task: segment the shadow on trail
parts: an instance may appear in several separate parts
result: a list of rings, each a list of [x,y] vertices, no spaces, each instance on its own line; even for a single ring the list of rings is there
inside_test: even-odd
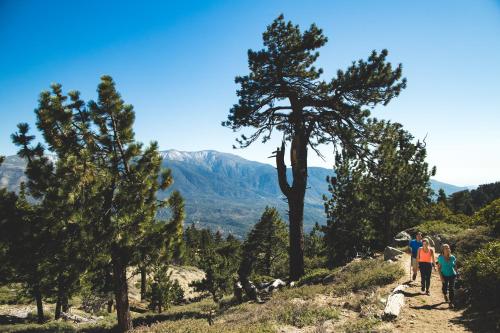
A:
[[[500,309],[484,310],[472,307],[467,308],[461,316],[455,319],[452,319],[451,322],[462,325],[471,331],[476,332],[500,332]]]
[[[427,304],[419,306],[410,306],[411,309],[420,310],[449,310],[449,308],[447,307],[438,307],[444,304],[449,304],[446,302],[439,302],[441,303],[431,304]]]

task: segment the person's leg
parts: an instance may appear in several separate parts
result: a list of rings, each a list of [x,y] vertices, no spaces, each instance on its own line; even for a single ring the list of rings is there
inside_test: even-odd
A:
[[[424,263],[425,271],[425,276],[424,283],[425,291],[428,292],[430,287],[430,280],[432,267],[430,263]]]
[[[448,301],[448,297],[447,294],[449,282],[449,278],[445,276],[443,276],[442,287],[442,291],[444,295],[445,301]]]
[[[423,263],[419,263],[420,274],[421,278],[421,291],[424,292],[425,290],[425,268]]]
[[[417,276],[418,268],[418,264],[416,258],[412,257],[411,258],[411,262],[413,273],[412,280],[415,281]]]
[[[426,291],[429,292],[430,288],[431,277],[432,273],[432,267],[429,263],[427,278]]]
[[[454,299],[455,280],[455,276],[451,276],[453,277],[449,277],[449,283],[448,287],[449,291],[449,299],[450,303],[452,303]]]

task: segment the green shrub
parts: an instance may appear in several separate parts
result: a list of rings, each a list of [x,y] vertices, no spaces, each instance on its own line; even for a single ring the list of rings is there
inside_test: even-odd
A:
[[[269,283],[274,281],[275,279],[274,277],[263,275],[256,274],[252,274],[250,278],[250,279],[254,284],[258,285],[264,283]]]
[[[450,223],[447,223],[441,220],[433,220],[431,221],[426,221],[415,227],[416,231],[420,231],[425,235],[436,235],[455,234],[460,232],[464,230],[464,227],[462,226]]]
[[[329,275],[332,274],[332,271],[328,269],[324,268],[316,268],[318,269],[314,269],[302,276],[298,282],[298,285],[302,285],[313,284],[321,283],[324,278]]]
[[[27,296],[24,292],[20,284],[13,283],[1,286],[0,287],[0,304],[29,304],[33,300]]]
[[[393,282],[403,276],[404,272],[400,265],[396,263],[388,263],[384,261],[376,259],[370,259],[366,260],[355,261],[344,267],[344,269],[333,274],[333,281],[335,285],[334,292],[337,294],[344,294],[353,291],[357,291],[385,285]]]
[[[375,332],[374,328],[379,324],[380,324],[381,320],[376,318],[369,317],[367,318],[362,318],[358,320],[354,321],[350,321],[345,324],[342,331],[346,333],[372,332]]]
[[[434,203],[428,205],[422,209],[421,214],[421,218],[425,220],[441,220],[453,214],[452,212],[445,204],[441,203]]]
[[[498,297],[500,294],[500,241],[495,241],[489,243],[483,247],[471,253],[464,262],[461,270],[463,282],[468,290],[470,291],[472,302],[487,307],[500,307],[500,301]]]
[[[454,254],[460,258],[457,259],[461,260],[461,257],[466,257],[472,252],[482,247],[495,239],[491,235],[491,228],[484,226],[480,226],[472,229],[468,229],[456,234],[452,235],[448,235],[442,238],[442,241],[450,245]]]
[[[327,260],[328,260],[326,256],[321,256],[307,257],[308,256],[304,257],[304,266],[306,271],[312,270],[320,268],[325,268],[327,265]]]
[[[306,326],[315,325],[324,321],[339,318],[339,313],[336,308],[326,307],[313,307],[305,306],[297,304],[293,304],[285,307],[278,315],[278,321],[284,324],[291,325],[300,328]]]
[[[451,224],[462,227],[462,228],[466,228],[470,227],[473,223],[473,221],[471,217],[467,215],[459,213],[460,214],[454,214],[446,216],[443,220],[445,222],[449,224]]]
[[[495,235],[498,236],[500,235],[500,199],[497,199],[492,202],[478,211],[474,214],[473,219],[475,223],[481,225],[485,225],[491,227]]]

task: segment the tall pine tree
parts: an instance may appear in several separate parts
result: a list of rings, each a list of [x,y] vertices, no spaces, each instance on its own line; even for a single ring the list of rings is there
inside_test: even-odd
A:
[[[268,141],[274,131],[281,132],[282,144],[276,151],[276,163],[280,188],[287,199],[289,208],[290,268],[290,279],[297,280],[304,274],[303,214],[305,193],[307,185],[308,146],[319,154],[318,145],[329,143],[362,154],[360,144],[366,137],[364,123],[370,112],[366,109],[381,104],[385,105],[405,87],[406,83],[405,79],[401,79],[402,69],[401,65],[394,69],[386,60],[387,51],[373,52],[366,61],[362,60],[355,62],[345,71],[339,70],[334,78],[327,80],[321,79],[323,70],[313,66],[320,55],[316,50],[326,44],[327,40],[320,29],[313,24],[309,29],[303,32],[297,26],[285,21],[280,15],[267,29],[263,34],[264,48],[258,51],[248,50],[249,75],[236,77],[236,83],[240,85],[237,94],[239,98],[238,103],[233,106],[227,120],[222,124],[236,131],[248,127],[255,130],[249,136],[243,135],[237,141],[241,148],[247,147],[257,140]],[[290,162],[292,170],[292,184],[288,182],[284,157],[286,142],[290,142]]]

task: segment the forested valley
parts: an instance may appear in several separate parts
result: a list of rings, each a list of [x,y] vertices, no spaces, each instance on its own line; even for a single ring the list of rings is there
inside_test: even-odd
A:
[[[162,169],[158,142],[144,144],[136,140],[134,132],[135,110],[118,91],[120,84],[107,75],[100,77],[95,100],[84,101],[77,90],[66,91],[60,84],[51,84],[50,90],[41,92],[34,114],[39,136],[35,136],[27,123],[34,119],[22,119],[10,136],[26,166],[24,181],[17,192],[0,188],[0,332],[289,332],[293,329],[356,332],[398,329],[384,315],[384,304],[393,287],[408,275],[403,264],[408,243],[419,231],[429,238],[438,253],[446,242],[458,258],[460,275],[456,303],[461,327],[484,332],[499,329],[500,261],[500,181],[447,195],[443,190],[433,192],[429,180],[440,170],[428,164],[425,138],[415,138],[402,124],[373,117],[370,110],[385,105],[404,93],[407,84],[402,65],[391,65],[388,50],[375,51],[326,79],[317,64],[318,50],[329,41],[320,28],[313,24],[304,31],[281,15],[263,31],[263,49],[248,51],[248,73],[236,78],[238,99],[221,125],[233,131],[248,130],[234,144],[241,149],[268,141],[275,132],[283,139],[272,155],[276,170],[276,179],[288,208],[285,215],[269,204],[244,237],[186,223],[185,199],[178,190],[159,200],[158,191],[169,189],[176,180],[169,169]],[[324,221],[304,231],[304,200],[308,182],[308,154],[326,154],[335,152],[335,165],[324,183]],[[390,248],[400,252],[388,259]]]

